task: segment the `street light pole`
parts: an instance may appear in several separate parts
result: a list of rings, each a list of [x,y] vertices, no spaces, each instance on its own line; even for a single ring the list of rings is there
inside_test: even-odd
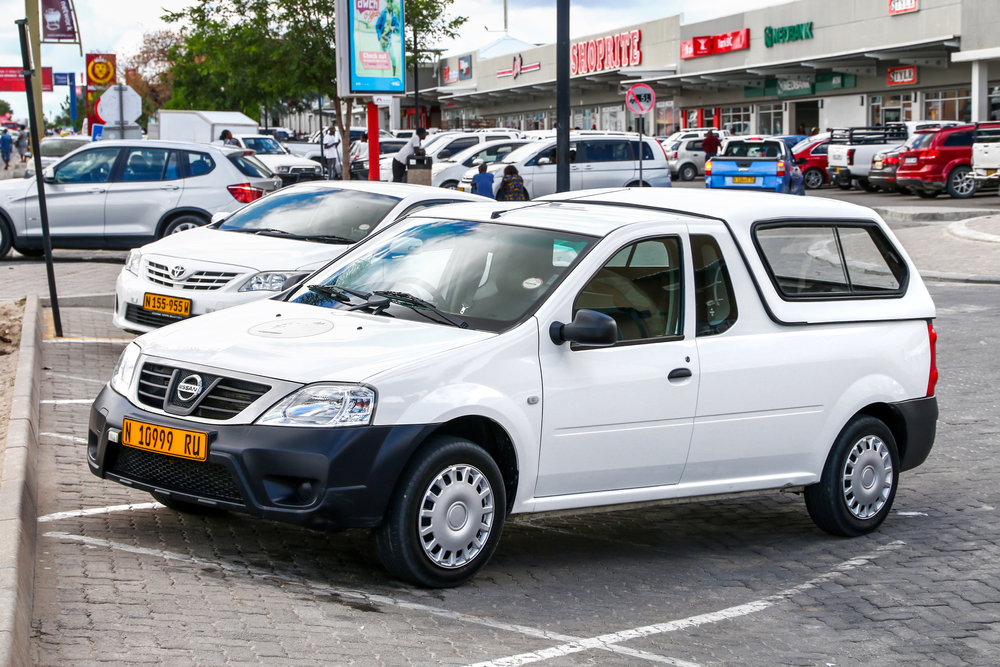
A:
[[[564,192],[570,190],[570,74],[570,0],[557,0],[557,80],[556,95],[557,143],[556,147],[557,169],[556,192]]]

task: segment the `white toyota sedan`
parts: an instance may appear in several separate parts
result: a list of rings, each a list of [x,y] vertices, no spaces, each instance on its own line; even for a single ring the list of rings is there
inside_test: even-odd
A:
[[[285,188],[230,214],[217,214],[210,225],[169,236],[131,251],[116,283],[115,326],[131,332],[144,333],[175,322],[275,294],[331,261],[377,228],[423,208],[462,201],[482,201],[474,195],[414,185],[380,183],[319,181]]]

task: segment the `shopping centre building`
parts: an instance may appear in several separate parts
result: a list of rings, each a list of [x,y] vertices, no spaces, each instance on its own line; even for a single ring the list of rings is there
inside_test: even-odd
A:
[[[792,134],[835,127],[927,119],[975,121],[1000,118],[1000,0],[800,0],[698,23],[683,24],[679,15],[616,28],[571,41],[571,123],[574,128],[610,130],[637,128],[636,116],[626,108],[624,93],[634,83],[647,83],[656,91],[656,107],[644,116],[646,130],[662,136],[682,127],[712,126],[738,133]],[[420,105],[425,124],[446,127],[504,126],[526,130],[555,127],[556,45],[535,46],[507,37],[479,51],[441,58],[433,86],[421,80]],[[402,102],[402,126],[414,126],[413,94]]]

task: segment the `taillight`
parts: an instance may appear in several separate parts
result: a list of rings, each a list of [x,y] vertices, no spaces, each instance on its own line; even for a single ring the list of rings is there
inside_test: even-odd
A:
[[[848,164],[849,166],[854,164],[854,160],[856,149],[849,149],[847,159],[848,157]]]
[[[673,154],[673,159],[676,160],[678,159],[678,151],[674,151]]]
[[[706,176],[710,176],[712,171],[712,160],[710,159],[706,161],[704,168],[705,174]]]
[[[922,150],[918,152],[917,156],[919,160],[934,160],[939,158],[939,150]]]
[[[253,187],[248,183],[227,186],[227,189],[234,198],[241,203],[246,204],[250,203],[260,198],[264,195],[264,190],[259,188]]]
[[[936,350],[937,334],[931,322],[928,322],[928,332],[930,348],[930,367],[927,391],[926,396],[930,397],[934,395],[936,386],[939,376],[938,370],[936,364]]]
[[[890,156],[885,158],[883,162],[884,165],[898,165],[900,161],[898,156]]]
[[[786,176],[785,175],[786,166],[784,161],[779,160],[777,163],[777,174],[778,178]]]

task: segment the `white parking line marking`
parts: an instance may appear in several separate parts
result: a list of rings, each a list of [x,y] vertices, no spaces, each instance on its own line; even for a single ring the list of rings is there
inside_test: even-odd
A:
[[[277,575],[272,572],[252,566],[241,566],[191,555],[144,547],[134,546],[102,539],[70,534],[62,532],[47,532],[43,537],[80,542],[91,547],[103,547],[126,552],[200,565],[207,565],[231,572],[288,584],[298,584],[313,590],[345,598],[425,613],[458,621],[516,633],[536,638],[575,643],[586,641],[578,638],[527,626],[503,623],[489,618],[460,613],[380,595],[342,588],[301,578]],[[674,665],[678,667],[701,667],[698,664],[617,645],[613,641],[605,646],[592,647],[658,663]],[[117,511],[140,507],[140,505],[97,508],[91,513],[99,513],[95,510]],[[49,514],[45,518],[58,516]]]
[[[86,404],[93,403],[95,399],[91,398],[92,399],[64,399],[44,400],[40,401],[40,404]]]
[[[71,518],[112,513],[124,511],[129,511],[161,508],[165,506],[157,502],[150,502],[148,503],[143,503],[113,506],[59,512],[42,516],[37,519],[38,522],[48,522]]]
[[[80,381],[96,383],[104,385],[106,381],[67,375],[59,373],[47,372],[50,377],[56,377],[73,380]]]
[[[895,513],[899,516],[907,517],[924,516],[928,516],[928,514],[923,512],[913,511],[898,511]]]
[[[78,437],[60,434],[45,432],[38,434],[42,437],[49,437],[59,439],[68,440],[74,443],[79,444],[87,444],[87,439]]]
[[[889,544],[877,548],[874,553],[845,561],[829,572],[797,586],[752,602],[709,613],[669,622],[641,627],[565,644],[540,651],[511,656],[491,661],[476,663],[467,667],[513,667],[546,660],[596,648],[606,649],[617,643],[630,640],[698,626],[747,615],[766,609],[798,593],[815,587],[842,573],[870,563],[882,553],[906,544],[901,541],[895,541]]]

